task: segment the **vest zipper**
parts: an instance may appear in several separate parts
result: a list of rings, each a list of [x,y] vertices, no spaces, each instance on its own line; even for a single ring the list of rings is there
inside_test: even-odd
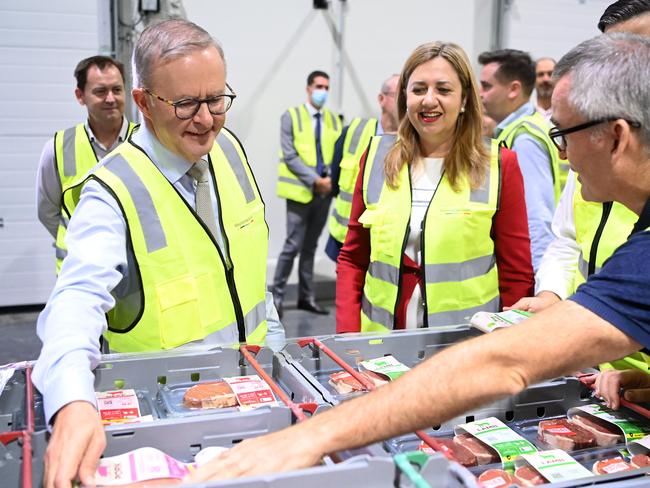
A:
[[[422,280],[421,291],[423,307],[423,323],[422,327],[429,327],[428,322],[428,310],[426,288],[425,241],[425,223],[430,209],[440,184],[441,183],[445,173],[443,165],[443,169],[435,189],[430,200],[420,225],[420,264],[422,275]]]
[[[409,212],[409,217],[407,222],[406,231],[403,240],[400,256],[400,261],[397,286],[397,291],[396,300],[393,312],[393,330],[395,330],[397,326],[397,312],[400,303],[402,292],[403,268],[401,264],[402,258],[405,252],[410,232],[410,228],[411,212]],[[410,173],[411,171],[410,166],[407,166],[408,172],[408,177],[409,191],[411,199],[411,208],[413,199]],[[406,320],[404,324],[404,329],[406,329]]]
[[[597,255],[599,242],[612,209],[613,203],[611,202],[604,202],[603,205],[601,219],[594,236],[590,250],[588,265],[587,278],[595,273]]]

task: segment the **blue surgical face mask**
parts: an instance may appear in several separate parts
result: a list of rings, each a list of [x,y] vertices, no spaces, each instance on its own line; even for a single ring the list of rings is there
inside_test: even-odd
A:
[[[323,89],[318,89],[313,91],[311,95],[312,101],[315,106],[319,108],[323,106],[327,100],[328,95],[328,91]]]

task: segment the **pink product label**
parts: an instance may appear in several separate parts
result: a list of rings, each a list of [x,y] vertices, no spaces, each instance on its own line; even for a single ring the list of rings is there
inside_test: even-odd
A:
[[[550,428],[546,428],[545,430],[550,433],[564,435],[575,436],[576,434],[575,432],[565,427],[552,427]]]
[[[138,418],[140,417],[140,412],[138,400],[134,390],[119,390],[115,391],[102,392],[96,394],[98,407],[102,421],[107,422]]]
[[[170,477],[182,479],[186,475],[190,472],[189,465],[180,462],[170,456],[166,456],[166,458],[169,474]]]
[[[275,403],[275,398],[267,383],[257,376],[248,376],[229,378],[223,378],[229,384],[236,396],[239,404],[243,406],[257,405],[262,404]]]

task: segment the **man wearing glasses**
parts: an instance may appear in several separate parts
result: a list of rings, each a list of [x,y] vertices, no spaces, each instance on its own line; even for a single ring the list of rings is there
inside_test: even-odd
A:
[[[629,236],[638,216],[619,202],[589,202],[582,196],[581,187],[574,172],[570,172],[565,188],[553,218],[552,227],[554,238],[545,253],[536,276],[536,296],[523,298],[511,307],[534,312],[538,312],[571,295],[590,275],[599,272],[604,263]],[[602,32],[628,32],[644,35],[650,34],[650,0],[619,0],[608,7],[599,20],[598,27]],[[606,118],[593,120],[577,126],[562,129],[555,127],[550,130],[549,135],[560,152],[566,150],[566,136],[596,127],[611,121]],[[648,366],[642,354],[638,353],[610,364],[619,369],[634,367],[648,371]],[[631,120],[630,125],[634,128],[638,123]]]
[[[99,339],[101,335],[115,352],[149,351],[201,344],[263,343],[268,326],[279,326],[270,294],[265,292],[268,231],[264,216],[264,206],[241,143],[222,125],[235,95],[226,83],[225,62],[221,48],[203,28],[184,20],[169,20],[146,28],[136,44],[134,59],[139,86],[131,92],[145,122],[132,138],[103,159],[88,178],[64,193],[64,209],[71,217],[67,234],[68,253],[50,300],[38,320],[37,331],[44,345],[34,372],[34,383],[43,394],[46,418],[53,428],[45,459],[45,486],[68,486],[78,476],[83,485],[92,485],[96,465],[106,442],[95,404],[93,369],[100,360]]]
[[[552,98],[554,124],[564,133],[563,152],[581,179],[583,196],[598,201],[619,201],[639,216],[632,235],[605,264],[600,273],[592,277],[570,298],[515,326],[468,340],[439,352],[394,382],[282,431],[263,437],[244,441],[193,473],[191,481],[284,471],[315,464],[326,454],[364,445],[442,423],[482,405],[521,391],[529,385],[623,356],[650,346],[650,261],[647,257],[650,243],[650,114],[647,109],[650,98],[650,39],[626,34],[600,36],[580,44],[559,61],[554,72],[557,82]]]

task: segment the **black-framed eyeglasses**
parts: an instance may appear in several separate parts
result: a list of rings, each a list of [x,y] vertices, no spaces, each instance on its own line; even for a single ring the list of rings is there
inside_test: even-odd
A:
[[[564,129],[560,129],[556,127],[552,127],[549,131],[548,134],[552,141],[559,151],[565,151],[567,146],[565,135],[587,129],[602,123],[614,121],[621,119],[626,121],[633,128],[641,128],[641,123],[624,119],[620,117],[610,117],[590,121],[571,127]]]
[[[237,97],[234,91],[226,82],[226,86],[231,93],[218,95],[202,99],[194,98],[186,98],[174,101],[166,99],[156,94],[147,88],[143,88],[147,93],[174,108],[176,117],[182,120],[192,119],[198,112],[201,106],[204,102],[207,106],[209,111],[212,115],[222,115],[226,113],[232,105],[233,100]]]

